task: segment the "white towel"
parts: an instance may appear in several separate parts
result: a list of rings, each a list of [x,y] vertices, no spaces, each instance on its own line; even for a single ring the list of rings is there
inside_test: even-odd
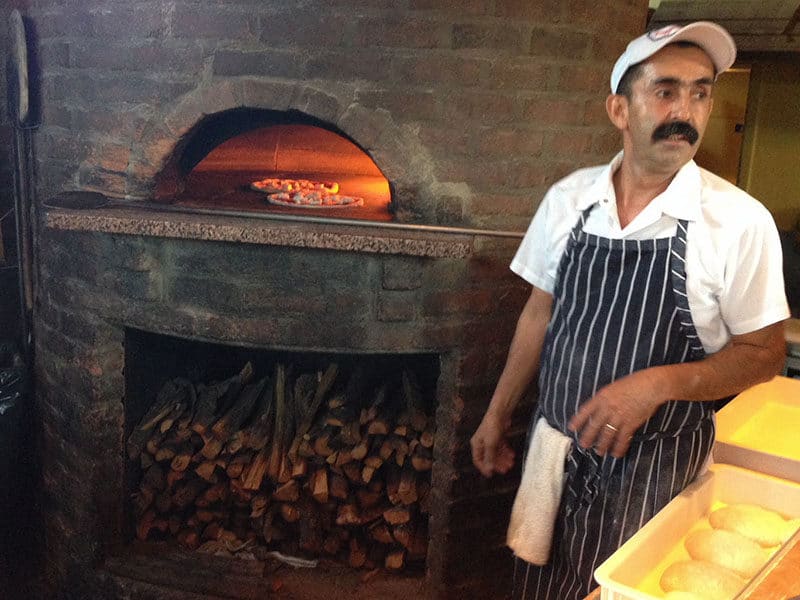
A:
[[[519,558],[536,565],[546,565],[549,559],[555,520],[563,489],[565,461],[572,444],[571,439],[549,425],[544,418],[540,418],[536,423],[523,469],[522,479],[513,506],[507,536],[507,544]]]

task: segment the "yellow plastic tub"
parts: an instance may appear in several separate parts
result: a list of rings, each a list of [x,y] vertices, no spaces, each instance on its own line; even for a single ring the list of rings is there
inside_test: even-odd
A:
[[[715,509],[728,504],[741,503],[756,504],[779,513],[788,518],[800,518],[800,484],[743,468],[724,464],[715,464],[702,476],[674,499],[595,571],[595,577],[601,588],[601,600],[652,600],[664,597],[659,582],[664,570],[673,562],[690,558],[684,547],[684,541],[688,534],[698,529],[710,527],[707,516]],[[781,548],[775,547],[773,557]],[[769,561],[762,570],[769,568]]]

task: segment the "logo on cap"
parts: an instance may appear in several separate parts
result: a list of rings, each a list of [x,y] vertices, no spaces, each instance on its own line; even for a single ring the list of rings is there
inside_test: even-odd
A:
[[[654,30],[650,31],[647,35],[649,39],[653,41],[657,41],[671,36],[677,33],[681,28],[680,26],[676,25],[667,25],[667,26]]]

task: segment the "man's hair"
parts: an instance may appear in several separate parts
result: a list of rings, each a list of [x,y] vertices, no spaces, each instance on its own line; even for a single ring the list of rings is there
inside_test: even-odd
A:
[[[632,92],[632,87],[635,82],[641,75],[645,60],[629,67],[623,75],[617,87],[616,93],[624,96],[630,101]],[[702,47],[695,43],[690,41],[679,41],[667,46],[674,45],[680,47],[694,47],[702,50]]]

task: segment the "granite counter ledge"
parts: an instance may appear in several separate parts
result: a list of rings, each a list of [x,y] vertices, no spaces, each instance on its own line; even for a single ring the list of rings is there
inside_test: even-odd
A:
[[[127,206],[114,205],[97,208],[64,208],[44,206],[44,227],[57,230],[97,232],[128,235],[271,245],[438,258],[466,258],[472,255],[474,238],[480,233],[445,232],[447,228],[436,228],[432,231],[421,228],[390,228],[366,221],[362,224],[348,221],[341,224],[331,221],[322,223],[311,220],[277,220],[225,214],[201,214]]]

